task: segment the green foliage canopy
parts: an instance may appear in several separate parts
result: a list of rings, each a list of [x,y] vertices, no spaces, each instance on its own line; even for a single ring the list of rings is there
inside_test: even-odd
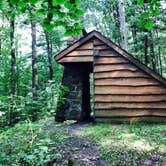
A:
[[[13,16],[14,15],[25,14],[28,10],[30,13],[30,18],[34,20],[36,16],[41,18],[42,26],[48,31],[52,30],[56,27],[61,26],[66,30],[66,35],[80,35],[82,32],[82,27],[77,20],[82,16],[83,16],[84,12],[79,8],[80,0],[2,0],[0,3],[0,11],[2,12],[6,10],[6,9],[10,7],[10,8],[14,9],[9,11],[7,15]]]

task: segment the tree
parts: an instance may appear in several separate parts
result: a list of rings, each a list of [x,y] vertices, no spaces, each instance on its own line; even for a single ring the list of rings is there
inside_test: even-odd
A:
[[[48,63],[49,71],[49,79],[52,80],[53,80],[53,73],[52,58],[52,44],[50,39],[49,34],[45,29],[44,31],[45,37],[47,48]]]
[[[37,98],[38,95],[37,90],[38,92],[38,80],[37,65],[37,57],[36,42],[36,24],[34,20],[31,20],[31,27],[32,43],[32,81],[33,97],[36,98]]]
[[[127,50],[127,44],[126,29],[126,24],[125,17],[124,4],[123,0],[119,0],[118,3],[119,18],[120,22],[119,20],[120,24],[120,28],[121,40],[121,47],[126,50]]]

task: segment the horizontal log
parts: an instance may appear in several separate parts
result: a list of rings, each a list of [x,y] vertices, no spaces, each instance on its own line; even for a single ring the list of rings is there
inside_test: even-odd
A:
[[[104,103],[98,102],[99,103],[95,102],[94,106],[95,110],[98,109],[117,109],[122,108],[126,109],[131,108],[129,109],[139,108],[146,109],[144,108],[154,109],[156,108],[157,109],[161,108],[166,110],[166,102],[150,103],[141,102],[139,103],[130,102],[126,103],[108,103],[102,102]]]
[[[93,52],[95,51],[91,50],[79,50],[77,51],[73,51],[66,55],[67,57],[74,56],[80,56],[89,55],[93,56]]]
[[[166,101],[166,94],[164,95],[95,95],[94,98],[94,102],[159,102]]]
[[[65,57],[59,60],[58,62],[61,63],[76,62],[93,62],[93,57],[91,56],[85,56],[81,57],[79,56],[77,57]]]
[[[95,117],[95,121],[98,122],[104,122],[119,123],[131,123],[144,122],[159,123],[164,123],[166,122],[166,118],[164,117],[151,116],[143,117],[139,116],[141,117],[124,117],[122,118],[118,117],[114,118],[116,117],[112,118],[100,117]]]
[[[160,83],[152,79],[140,78],[142,79],[132,78],[122,78],[116,79],[110,78],[106,79],[108,78],[104,79],[97,79],[94,81],[94,85],[116,85],[125,86],[123,85],[128,86],[139,86],[154,85],[160,85]]]
[[[89,49],[93,49],[93,42],[91,41],[89,42],[88,42],[77,48],[76,50]]]
[[[121,63],[123,64],[111,65],[100,65],[94,66],[94,72],[99,72],[110,71],[114,71],[119,70],[117,71],[122,70],[137,71],[138,69],[132,65],[128,64],[125,64]]]
[[[109,50],[111,48],[105,44],[100,44],[102,45],[98,45],[94,46],[94,49],[97,50]]]
[[[166,88],[158,86],[154,86],[140,87],[126,87],[110,86],[95,86],[95,94],[166,94]]]
[[[99,57],[97,58],[101,58],[103,56],[107,57],[114,56],[119,56],[119,54],[112,50],[101,50],[99,54]]]
[[[101,58],[97,58],[94,60],[94,64],[111,64],[124,63],[128,63],[130,62],[125,59],[120,57],[103,57]]]
[[[96,45],[100,45],[104,44],[101,40],[97,39],[94,39],[93,43],[96,47]]]
[[[166,109],[165,111],[161,110],[148,110],[144,109],[140,110],[142,109],[138,110],[133,109],[131,110],[123,109],[121,110],[105,110],[107,111],[103,110],[95,110],[95,117],[116,117],[114,116],[120,117],[124,117],[139,116],[165,116],[166,118]]]
[[[140,78],[140,79],[144,78],[148,78],[150,77],[146,74],[142,72],[138,71],[133,71],[126,69],[124,70],[114,71],[110,71],[100,72],[94,73],[94,77],[95,79],[112,78],[118,78],[116,77],[121,78],[127,78],[129,79],[132,78],[130,79],[135,78]]]

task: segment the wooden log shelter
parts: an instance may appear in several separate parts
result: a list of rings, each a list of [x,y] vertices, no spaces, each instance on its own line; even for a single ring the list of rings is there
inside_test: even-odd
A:
[[[90,88],[89,77],[90,73],[93,73],[94,99],[94,117],[95,121],[125,122],[136,122],[140,121],[159,122],[166,122],[166,80],[135,58],[130,54],[105,37],[100,33],[96,31],[92,31],[71,45],[61,52],[55,57],[56,61],[64,66],[64,73],[62,81],[62,84],[69,87],[69,91],[65,95],[66,101],[58,107],[56,114],[56,121],[63,121],[69,119],[78,120],[86,120],[91,118],[90,97]]]

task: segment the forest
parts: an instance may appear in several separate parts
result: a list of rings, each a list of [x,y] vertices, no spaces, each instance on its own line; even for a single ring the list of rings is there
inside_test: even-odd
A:
[[[0,166],[23,166],[66,165],[70,166],[74,165],[105,166],[103,165],[127,166],[142,165],[149,166],[158,165],[166,166],[166,128],[165,124],[148,124],[144,123],[134,124],[122,124],[118,125],[114,124],[83,124],[72,127],[73,121],[67,121],[63,123],[57,123],[54,119],[58,103],[64,103],[65,99],[64,94],[69,91],[69,87],[61,85],[64,67],[55,61],[55,57],[58,53],[66,48],[71,36],[78,38],[82,36],[83,31],[90,32],[94,30],[98,31],[115,43],[130,53],[137,59],[166,79],[166,50],[165,46],[166,34],[166,0],[87,0],[83,1],[79,0],[1,0],[0,3]]]

